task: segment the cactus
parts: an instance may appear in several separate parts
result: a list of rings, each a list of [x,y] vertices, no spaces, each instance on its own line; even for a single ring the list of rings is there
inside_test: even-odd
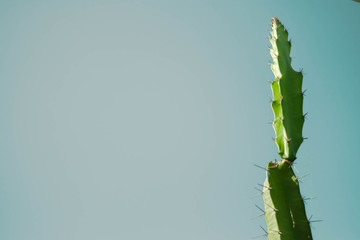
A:
[[[267,177],[263,186],[263,197],[265,209],[264,213],[268,231],[267,236],[268,240],[311,240],[312,236],[310,227],[310,223],[306,216],[304,200],[300,192],[298,179],[293,172],[292,165],[296,158],[296,154],[303,140],[302,132],[305,116],[303,113],[303,99],[302,84],[303,74],[292,69],[290,55],[291,43],[288,39],[288,32],[281,23],[275,16],[272,21],[270,41],[272,46],[270,53],[273,59],[271,69],[275,76],[275,80],[271,81],[271,86],[273,97],[271,104],[274,114],[273,126],[276,136],[274,140],[277,145],[279,154],[283,160],[279,161],[269,162],[267,168]]]

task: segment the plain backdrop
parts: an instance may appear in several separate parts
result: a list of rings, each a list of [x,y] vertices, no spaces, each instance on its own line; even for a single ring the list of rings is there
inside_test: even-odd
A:
[[[360,4],[349,0],[322,0],[316,1],[262,0],[166,0],[102,1],[0,0],[0,240],[229,240],[250,239],[263,233],[259,225],[266,227],[263,218],[249,219],[261,213],[254,205],[262,206],[261,197],[252,198],[265,178],[265,171],[252,165],[266,166],[267,162],[278,158],[276,145],[271,139],[274,135],[270,122],[274,118],[269,103],[271,92],[268,81],[274,79],[269,67],[268,39],[271,18],[276,15],[288,29],[292,43],[293,65],[295,69],[303,68],[305,74],[303,87],[307,90],[303,110],[308,113],[303,135],[308,138],[299,149],[296,167],[299,176],[312,173],[302,180],[301,189],[304,196],[318,198],[307,202],[308,216],[321,221],[312,223],[314,240],[359,239],[360,231],[359,215],[360,209],[359,179],[360,91]]]

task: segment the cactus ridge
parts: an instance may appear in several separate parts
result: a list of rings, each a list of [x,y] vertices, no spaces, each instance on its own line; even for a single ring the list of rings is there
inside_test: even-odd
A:
[[[265,209],[264,212],[266,222],[268,230],[267,234],[268,240],[312,240],[312,236],[311,232],[310,223],[307,218],[304,204],[304,200],[300,193],[299,182],[292,169],[292,168],[288,162],[284,160],[280,162],[269,162],[267,169],[267,177],[264,184],[263,191],[263,197]]]
[[[278,147],[279,154],[282,158],[293,162],[296,158],[296,154],[300,146],[304,139],[302,135],[302,130],[305,118],[303,111],[303,98],[304,94],[302,90],[302,81],[303,77],[302,72],[298,72],[293,69],[291,65],[291,58],[290,56],[291,44],[288,38],[288,32],[277,18],[273,18],[272,21],[270,40],[272,47],[270,51],[273,61],[271,64],[271,69],[275,77],[275,78],[271,83],[273,98],[271,105],[274,115],[273,127],[275,132],[276,137],[274,139]]]

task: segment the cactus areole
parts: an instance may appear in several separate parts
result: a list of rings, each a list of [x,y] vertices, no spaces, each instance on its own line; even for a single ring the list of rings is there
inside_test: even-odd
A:
[[[275,141],[277,145],[279,154],[283,160],[279,161],[269,162],[266,170],[267,174],[262,193],[264,202],[265,212],[264,213],[268,231],[267,236],[268,240],[312,240],[312,236],[309,221],[306,216],[304,200],[300,192],[298,179],[295,175],[292,168],[292,164],[296,157],[296,153],[303,141],[302,130],[305,117],[303,113],[303,100],[302,83],[303,77],[302,73],[294,70],[291,66],[291,58],[290,56],[291,44],[288,38],[288,32],[281,23],[275,16],[272,20],[270,41],[272,46],[270,53],[273,59],[271,69],[276,78],[271,82],[271,86],[273,97],[271,104],[274,114],[273,127],[275,131]]]

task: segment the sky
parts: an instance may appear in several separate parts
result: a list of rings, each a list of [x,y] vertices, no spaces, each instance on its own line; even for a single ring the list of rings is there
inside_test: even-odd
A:
[[[259,225],[265,227],[264,218],[250,219],[261,213],[255,206],[264,204],[254,188],[265,181],[265,172],[253,164],[265,167],[269,161],[280,158],[272,138],[274,133],[270,123],[274,118],[269,103],[271,92],[268,81],[274,78],[268,64],[271,60],[268,50],[271,18],[276,15],[288,30],[292,43],[293,68],[304,70],[303,88],[307,89],[303,110],[308,113],[303,135],[308,138],[299,149],[295,167],[298,175],[312,174],[301,180],[301,191],[304,196],[317,198],[306,203],[307,213],[312,220],[323,220],[311,223],[314,240],[358,239],[360,234],[358,185],[360,117],[359,105],[360,79],[360,4],[350,0],[289,1],[273,0],[191,0],[81,1],[73,0],[51,1],[0,0],[0,234],[1,240],[141,240],[145,239],[168,240],[244,240],[264,234]]]

